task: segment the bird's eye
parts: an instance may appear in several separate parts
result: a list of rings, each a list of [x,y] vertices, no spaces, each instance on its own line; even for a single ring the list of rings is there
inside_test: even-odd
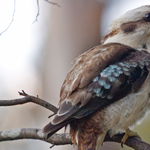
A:
[[[145,14],[144,19],[145,21],[150,22],[150,13],[146,13],[148,14]]]

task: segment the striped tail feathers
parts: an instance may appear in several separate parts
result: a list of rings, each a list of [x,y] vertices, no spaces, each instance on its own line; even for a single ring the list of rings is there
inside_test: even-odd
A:
[[[57,113],[54,117],[52,121],[46,125],[43,129],[43,133],[46,134],[47,134],[47,138],[48,138],[56,132],[63,127],[68,125],[73,119],[74,121],[74,116],[73,116],[78,110],[80,106],[80,104],[76,105],[77,106],[72,105],[72,103],[68,101],[63,101],[61,104]]]

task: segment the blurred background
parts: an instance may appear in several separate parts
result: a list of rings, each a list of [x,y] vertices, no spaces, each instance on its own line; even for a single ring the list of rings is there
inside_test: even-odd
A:
[[[17,92],[23,90],[29,94],[34,95],[39,95],[40,98],[44,99],[57,106],[59,99],[59,94],[60,88],[67,73],[71,67],[71,63],[75,57],[94,46],[98,45],[102,36],[107,33],[110,23],[115,19],[129,10],[145,4],[150,4],[149,0],[139,0],[135,1],[127,0],[68,0],[58,0],[52,1],[59,4],[61,7],[50,4],[44,0],[39,0],[39,15],[37,21],[34,23],[38,11],[37,2],[36,0],[16,0],[15,8],[14,7],[14,0],[0,0],[0,33],[2,33],[8,26],[11,21],[14,10],[15,9],[15,13],[12,24],[7,31],[0,35],[0,100],[6,100],[20,97]],[[50,121],[47,117],[51,114],[51,112],[37,105],[31,103],[18,106],[4,107],[0,107],[0,130],[5,130],[17,128],[41,128]],[[18,140],[20,141],[0,142],[0,150],[34,150],[32,149],[40,150],[42,149],[49,150],[50,144],[41,141],[33,140]],[[150,143],[150,133],[149,126],[150,122],[149,115],[142,123],[141,125],[135,127],[134,131],[138,132],[141,136],[143,140]],[[102,150],[117,150],[121,149],[120,144],[107,142],[102,145]],[[66,146],[57,146],[53,147],[53,150],[77,149],[75,147],[68,145]],[[126,146],[124,146],[124,150],[130,150]]]

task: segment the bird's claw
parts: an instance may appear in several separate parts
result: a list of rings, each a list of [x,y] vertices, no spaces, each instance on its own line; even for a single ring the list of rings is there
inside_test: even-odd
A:
[[[125,143],[129,136],[130,137],[135,136],[141,139],[141,137],[135,132],[129,129],[127,129],[124,136],[123,137],[121,141],[121,146],[122,148],[124,143],[125,145]]]

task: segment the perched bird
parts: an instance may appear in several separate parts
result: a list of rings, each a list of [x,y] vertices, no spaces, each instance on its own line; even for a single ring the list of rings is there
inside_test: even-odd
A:
[[[116,134],[126,132],[121,142],[124,143],[129,136],[139,136],[134,132],[130,130],[143,119],[146,114],[150,109],[150,53],[150,5],[146,5],[129,11],[117,19],[113,21],[109,33],[105,35],[101,41],[101,45],[94,47],[82,54],[74,60],[74,65],[68,74],[61,88],[60,96],[59,109],[52,121],[43,128],[43,132],[49,137],[60,129],[65,126],[70,125],[70,135],[73,143],[78,145],[78,150],[98,150],[102,144],[107,133],[109,133],[111,137]]]

